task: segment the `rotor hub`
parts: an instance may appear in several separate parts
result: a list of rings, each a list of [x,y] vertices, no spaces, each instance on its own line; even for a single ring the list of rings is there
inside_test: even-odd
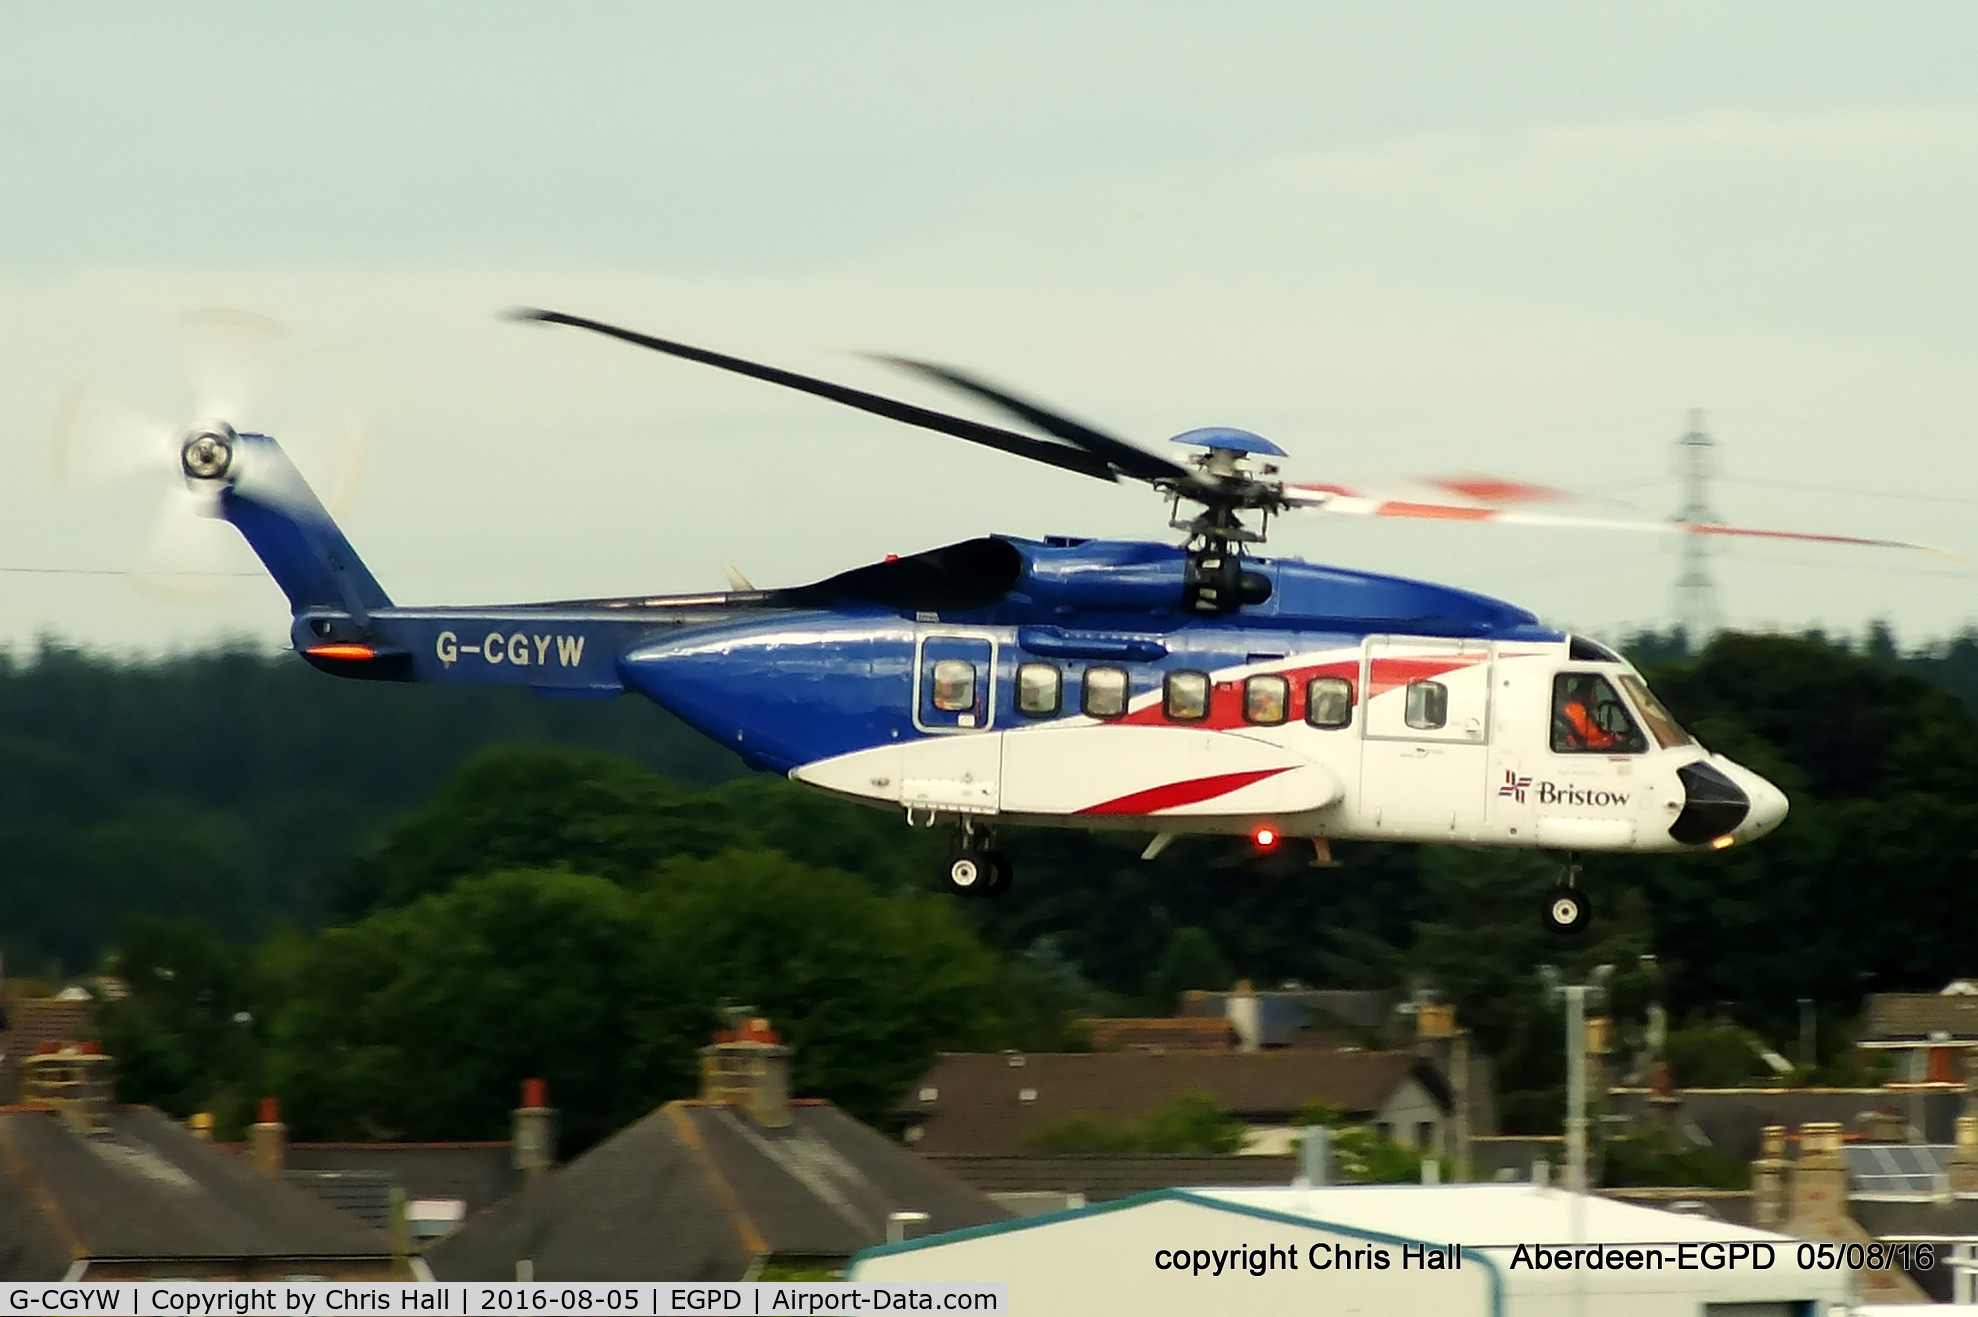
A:
[[[231,426],[222,425],[193,432],[186,439],[181,450],[181,465],[186,478],[210,482],[225,477],[232,467],[237,436]]]

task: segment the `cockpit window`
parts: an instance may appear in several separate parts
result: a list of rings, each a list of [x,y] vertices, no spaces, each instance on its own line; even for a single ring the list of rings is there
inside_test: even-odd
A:
[[[1622,700],[1607,679],[1597,673],[1560,673],[1554,679],[1551,747],[1557,753],[1645,754],[1648,743]]]
[[[1662,749],[1670,749],[1693,743],[1693,739],[1681,726],[1640,677],[1632,674],[1621,674],[1620,682],[1639,710],[1651,734]]]

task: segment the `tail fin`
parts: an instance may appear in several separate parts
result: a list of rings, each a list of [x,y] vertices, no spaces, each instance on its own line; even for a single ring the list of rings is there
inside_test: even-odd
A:
[[[339,609],[366,623],[372,610],[390,608],[390,601],[327,511],[274,439],[260,434],[240,434],[224,427],[190,437],[182,451],[182,468],[193,489],[215,491],[218,515],[236,525],[286,595],[294,614],[313,608]]]

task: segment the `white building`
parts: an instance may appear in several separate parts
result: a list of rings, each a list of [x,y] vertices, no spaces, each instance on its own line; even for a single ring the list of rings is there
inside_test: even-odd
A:
[[[1439,1186],[1388,1185],[1169,1190],[1047,1217],[1029,1218],[872,1249],[855,1257],[849,1276],[858,1281],[1000,1281],[1008,1284],[1010,1310],[1027,1315],[1128,1311],[1139,1317],[1190,1317],[1207,1312],[1437,1313],[1491,1317],[1715,1317],[1756,1317],[1821,1311],[1848,1298],[1848,1275],[1797,1266],[1797,1240],[1769,1232],[1520,1183]]]

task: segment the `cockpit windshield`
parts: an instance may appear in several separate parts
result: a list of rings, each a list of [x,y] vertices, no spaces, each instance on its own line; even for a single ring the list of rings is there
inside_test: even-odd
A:
[[[1670,749],[1693,743],[1693,739],[1681,726],[1640,677],[1632,674],[1623,674],[1620,678],[1621,683],[1640,711],[1651,733],[1661,748]]]
[[[1647,740],[1619,695],[1604,675],[1586,672],[1564,672],[1554,678],[1551,748],[1559,753],[1638,754],[1647,752]]]

